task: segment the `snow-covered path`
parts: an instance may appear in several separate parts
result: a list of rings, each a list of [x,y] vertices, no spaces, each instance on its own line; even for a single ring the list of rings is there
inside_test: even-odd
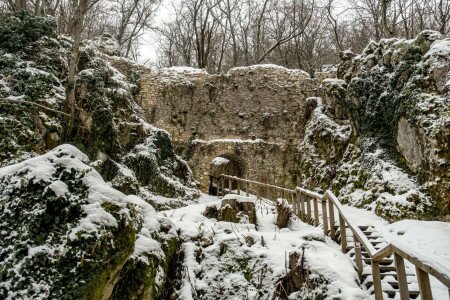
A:
[[[277,281],[287,273],[287,258],[292,251],[301,252],[305,247],[305,265],[307,269],[315,271],[329,281],[327,296],[345,299],[371,299],[369,291],[363,290],[355,283],[359,281],[353,261],[350,257],[352,250],[346,255],[340,251],[340,246],[328,237],[323,238],[323,230],[304,223],[295,217],[290,221],[289,228],[279,230],[275,224],[276,212],[273,205],[260,201],[256,201],[257,217],[257,227],[252,224],[238,224],[219,221],[205,217],[203,213],[208,205],[220,208],[221,201],[217,197],[203,194],[197,204],[158,213],[171,219],[180,230],[184,241],[185,261],[189,275],[185,274],[183,286],[180,292],[181,299],[191,299],[198,292],[211,296],[211,291],[219,289],[238,291],[236,295],[226,299],[239,299],[244,295],[250,299],[252,295],[260,295],[261,288],[252,283],[255,276],[264,268],[270,270],[264,280],[264,293],[271,296],[275,291]],[[366,210],[344,205],[344,211],[352,222],[361,226],[368,226],[379,234],[382,241],[376,249],[391,241],[401,242],[418,251],[422,255],[432,258],[434,262],[448,265],[450,258],[450,224],[441,222],[430,222],[407,220],[391,224]],[[250,278],[237,270],[224,275],[223,267],[233,265],[232,259],[247,258],[252,266],[248,266]],[[430,278],[435,299],[447,299],[448,294],[447,288],[431,276]],[[194,241],[203,239],[212,240],[202,247],[202,253],[205,257],[199,262],[196,258],[198,247]],[[218,257],[224,243],[232,247],[233,257]],[[414,277],[410,283],[410,290],[417,290],[417,283]],[[407,262],[407,272],[414,274],[414,267]],[[349,243],[352,244],[351,232],[347,232]],[[255,243],[251,245],[247,243],[249,237]]]
[[[222,299],[241,299],[257,297],[252,299],[271,299],[275,291],[278,280],[286,274],[289,254],[293,252],[301,253],[304,247],[305,265],[306,269],[320,276],[326,280],[327,298],[352,299],[369,299],[370,295],[358,286],[358,277],[351,260],[348,256],[340,252],[339,246],[329,239],[324,239],[322,229],[305,224],[295,217],[290,221],[289,228],[278,229],[274,222],[276,216],[274,206],[260,201],[256,201],[257,219],[257,227],[252,224],[239,224],[219,221],[205,217],[203,213],[208,205],[220,207],[221,201],[216,197],[203,195],[197,204],[169,211],[159,212],[160,216],[165,216],[171,219],[180,230],[184,242],[186,272],[184,277],[184,281],[180,294],[180,299],[193,299],[193,295],[200,293],[206,299],[213,296],[218,289],[222,290],[222,295],[226,291],[235,291],[235,295],[231,295]],[[240,270],[233,270],[240,267],[235,262],[244,259],[248,274]],[[199,263],[197,252],[199,248],[194,243],[199,240],[203,246],[201,251],[204,256]],[[229,251],[232,255],[228,257],[222,253],[226,243]],[[258,280],[262,282],[264,287],[257,285]],[[265,275],[260,274],[264,269]]]

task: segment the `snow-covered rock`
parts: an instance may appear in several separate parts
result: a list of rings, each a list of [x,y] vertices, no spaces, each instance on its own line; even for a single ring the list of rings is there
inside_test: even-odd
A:
[[[123,277],[139,274],[144,265],[147,271],[153,278],[153,282],[147,281],[145,286],[134,285],[140,288],[141,292],[152,289],[154,296],[162,292],[167,270],[164,262],[170,259],[174,251],[163,245],[169,241],[177,240],[177,234],[173,231],[163,233],[154,208],[143,200],[135,196],[127,196],[109,186],[95,169],[89,165],[88,157],[72,145],[62,145],[47,153],[0,169],[0,250],[1,264],[0,298],[5,299],[37,299],[66,297],[73,298],[108,298],[114,290],[122,286]],[[137,262],[141,262],[142,266],[137,267]]]

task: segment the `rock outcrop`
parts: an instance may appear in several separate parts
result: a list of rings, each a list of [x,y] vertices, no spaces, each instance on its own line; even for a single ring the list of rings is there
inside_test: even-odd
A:
[[[50,18],[34,17],[25,12],[15,16],[5,15],[1,17],[0,60],[0,107],[0,166],[14,163],[46,152],[63,142],[68,142],[74,144],[96,162],[96,168],[106,180],[111,182],[114,187],[128,194],[136,194],[160,208],[178,206],[198,196],[198,190],[193,176],[187,164],[176,155],[168,133],[149,124],[143,111],[136,101],[139,90],[137,83],[138,76],[136,72],[131,72],[124,75],[112,66],[106,59],[111,55],[118,54],[114,49],[115,43],[108,37],[85,43],[81,49],[76,88],[77,108],[75,116],[71,117],[66,114],[66,91],[64,85],[67,74],[68,58],[72,43],[71,39],[56,36],[56,23]],[[17,47],[11,47],[10,40],[18,40]],[[165,201],[161,196],[176,199]],[[71,131],[68,125],[71,121],[73,125]]]
[[[1,264],[0,299],[32,298],[109,299],[117,290],[129,285],[128,278],[137,278],[141,281],[133,282],[133,295],[139,297],[146,295],[151,299],[155,299],[164,292],[168,268],[168,262],[173,259],[177,250],[178,235],[174,230],[162,225],[157,217],[155,209],[145,201],[135,196],[127,196],[109,186],[89,163],[88,157],[73,146],[62,145],[47,153],[0,169],[0,208],[1,212],[0,233],[0,252]],[[166,227],[166,233],[160,228]]]
[[[449,112],[450,95],[448,85],[450,65],[450,40],[436,32],[424,31],[412,40],[389,39],[368,45],[360,56],[351,55],[341,66],[338,73],[342,78],[323,80],[320,99],[312,102],[319,103],[313,112],[306,128],[305,138],[300,146],[298,156],[298,179],[309,187],[321,186],[322,190],[331,187],[345,201],[357,206],[372,209],[382,216],[390,220],[405,218],[446,218],[450,212],[448,199],[450,195],[449,158],[450,123]]]

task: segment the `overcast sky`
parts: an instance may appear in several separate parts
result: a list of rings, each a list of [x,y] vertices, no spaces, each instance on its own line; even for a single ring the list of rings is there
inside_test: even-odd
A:
[[[140,50],[140,58],[139,62],[148,64],[149,65],[155,65],[157,58],[157,44],[156,33],[150,30],[144,35],[143,40],[143,44]],[[170,21],[174,16],[172,3],[176,3],[184,0],[163,0],[156,14],[153,26],[158,26],[165,22]],[[348,7],[348,2],[345,0],[335,0],[334,3],[335,9],[343,11]],[[338,16],[342,18],[342,15]]]
[[[156,63],[157,55],[157,44],[156,35],[154,31],[150,31],[144,35],[143,40],[143,44],[140,50],[141,55],[140,60],[141,63],[147,62],[147,64],[152,65]],[[157,12],[155,17],[154,26],[159,26],[162,22],[167,21],[174,17],[172,13],[173,9],[171,5],[172,0],[163,0]]]

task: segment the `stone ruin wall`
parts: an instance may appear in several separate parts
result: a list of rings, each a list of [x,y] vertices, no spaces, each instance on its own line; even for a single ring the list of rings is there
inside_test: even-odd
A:
[[[208,178],[205,174],[221,172],[211,168],[211,162],[216,156],[229,155],[238,158],[241,170],[238,175],[279,185],[294,186],[290,175],[294,165],[294,149],[303,138],[305,122],[304,113],[306,98],[316,95],[320,84],[317,80],[310,78],[308,74],[302,71],[273,66],[254,67],[236,68],[223,75],[211,75],[198,69],[185,72],[180,70],[164,69],[154,75],[148,70],[141,70],[139,98],[150,122],[157,127],[165,129],[171,134],[178,154],[187,160],[196,178],[201,184],[203,191],[208,188]]]

